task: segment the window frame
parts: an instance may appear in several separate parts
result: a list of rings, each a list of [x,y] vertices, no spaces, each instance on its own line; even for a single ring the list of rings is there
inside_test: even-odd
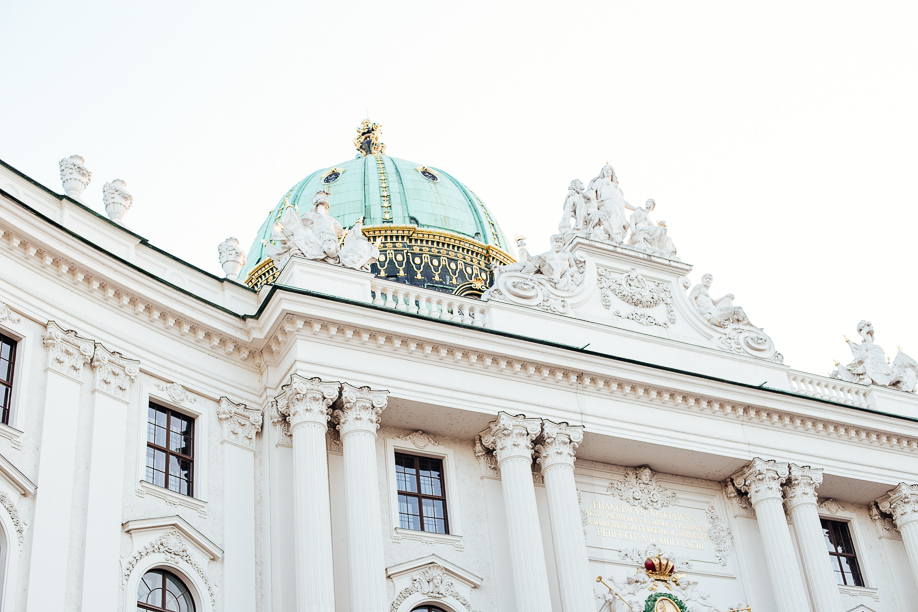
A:
[[[396,495],[413,497],[418,499],[418,510],[421,530],[411,530],[440,535],[451,535],[449,518],[450,514],[449,505],[447,497],[445,467],[442,459],[413,453],[403,452],[396,450],[394,455],[396,468]],[[420,462],[423,459],[439,462],[440,480],[442,495],[424,494],[422,490]],[[423,508],[425,499],[443,502],[443,512],[444,532],[425,530],[425,517]],[[403,490],[398,488],[398,464],[399,456],[414,459],[415,479],[417,487],[417,492]],[[401,515],[399,511],[399,525],[401,529],[410,529],[401,526]]]
[[[862,561],[858,554],[856,540],[850,521],[841,520],[837,517],[830,517],[820,516],[821,528],[826,529],[821,523],[825,522],[830,524],[834,523],[842,526],[847,530],[852,550],[850,553],[842,553],[834,552],[837,548],[835,534],[833,529],[829,528],[829,535],[833,550],[826,549],[833,565],[833,574],[837,576],[835,569],[841,570],[842,584],[837,585],[842,588],[866,588],[867,582],[867,577],[864,570]],[[853,559],[857,569],[857,575],[859,576],[861,584],[847,584],[848,578],[840,560],[843,557],[849,559]],[[852,580],[854,577],[853,572],[848,572],[852,574]]]
[[[193,591],[180,576],[166,568],[160,567],[155,567],[147,570],[141,575],[138,584],[138,588],[140,583],[147,574],[154,573],[160,573],[165,584],[166,576],[170,576],[180,583],[188,594],[191,601],[192,607],[191,612],[195,612],[198,608],[195,599]],[[136,587],[134,594],[135,603],[134,604],[135,608],[152,612],[166,612],[166,594],[167,590],[163,587],[163,605],[160,607],[153,607],[149,604],[140,602],[137,598]]]
[[[454,450],[445,446],[432,443],[422,447],[413,444],[410,440],[396,437],[410,431],[395,430],[385,440],[388,481],[387,486],[389,492],[391,535],[393,541],[399,542],[404,539],[415,540],[430,543],[436,542],[450,544],[460,550],[463,548],[462,537],[463,533],[461,518],[461,499],[458,493],[458,482]],[[398,482],[395,461],[395,452],[438,459],[442,461],[447,506],[449,514],[449,534],[444,534],[406,529],[400,526],[398,499]]]
[[[0,387],[8,388],[8,402],[6,406],[0,406],[0,423],[9,426],[11,421],[11,417],[16,398],[18,353],[20,349],[21,340],[4,333],[4,329],[0,329],[0,348],[4,344],[11,345],[11,352],[9,381],[7,382],[0,380]]]
[[[196,482],[195,471],[196,418],[150,399],[147,405],[148,416],[150,409],[158,410],[166,412],[167,418],[165,430],[167,438],[165,448],[149,441],[149,437],[145,435],[146,443],[146,449],[152,448],[166,454],[165,483],[162,487],[178,495],[194,498]],[[188,435],[190,439],[190,455],[185,455],[169,448],[172,431],[171,426],[173,414],[178,415],[190,422],[190,431]],[[190,466],[188,482],[188,492],[184,493],[174,490],[169,486],[171,478],[169,467],[173,456],[180,460],[190,461]],[[144,481],[154,486],[160,486],[146,479],[146,453],[145,451],[144,470]],[[149,428],[149,421],[147,416],[145,423]]]

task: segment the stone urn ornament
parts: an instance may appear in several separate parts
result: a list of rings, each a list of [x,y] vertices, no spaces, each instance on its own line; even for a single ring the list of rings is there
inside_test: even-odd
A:
[[[88,185],[91,179],[91,172],[84,166],[85,162],[84,158],[78,155],[72,155],[59,161],[60,175],[63,187],[67,196],[79,200],[82,193]]]
[[[225,278],[232,280],[237,280],[239,273],[246,262],[246,252],[239,247],[239,240],[234,237],[230,237],[218,245],[219,260],[225,274]]]
[[[123,226],[123,218],[132,205],[133,198],[126,190],[126,182],[120,179],[117,179],[109,183],[106,183],[103,188],[103,199],[106,212],[111,220]]]

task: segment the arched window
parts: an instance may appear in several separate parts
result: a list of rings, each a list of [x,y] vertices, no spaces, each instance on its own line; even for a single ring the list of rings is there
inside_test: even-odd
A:
[[[423,606],[412,609],[412,612],[446,612],[438,607],[431,606]]]
[[[160,569],[156,569],[148,572],[143,576],[138,586],[137,611],[174,612],[194,612],[195,608],[191,595],[183,583],[174,575],[167,571]]]

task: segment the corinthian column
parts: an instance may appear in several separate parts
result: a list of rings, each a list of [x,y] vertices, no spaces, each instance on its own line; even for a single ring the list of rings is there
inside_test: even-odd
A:
[[[294,374],[275,401],[277,411],[288,419],[292,438],[294,462],[294,538],[296,581],[296,612],[335,612],[329,488],[326,437],[329,407],[339,394],[340,383],[309,379]]]
[[[808,466],[800,467],[790,463],[788,484],[783,487],[786,505],[794,524],[805,577],[810,590],[814,612],[843,612],[841,597],[827,550],[818,512],[816,488],[823,482],[822,469],[815,469]]]
[[[789,464],[766,461],[756,458],[743,470],[732,477],[737,488],[748,494],[754,508],[777,607],[779,612],[809,612],[811,608],[793,547],[782,504],[781,486],[789,473]]]
[[[592,585],[595,581],[589,580],[588,556],[578,500],[574,472],[575,451],[583,439],[583,427],[543,421],[541,444],[536,447],[547,494],[552,535],[559,579],[562,607],[565,612],[595,612],[595,600]]]
[[[884,496],[876,501],[881,511],[891,514],[902,537],[903,541],[916,584],[918,586],[918,485],[908,485],[901,482],[896,488],[890,491]]]
[[[376,391],[366,387],[356,388],[344,382],[342,386],[341,407],[333,412],[343,444],[345,499],[351,612],[379,612],[387,609],[386,575],[383,548],[383,533],[379,519],[381,511],[379,486],[380,478],[377,466],[376,440],[381,412],[386,408],[388,391]]]
[[[495,451],[501,477],[516,601],[517,612],[551,612],[551,605],[544,551],[541,535],[531,468],[533,447],[531,442],[541,432],[540,419],[527,419],[523,415],[513,416],[501,412],[488,428],[480,433],[481,442],[486,447]]]

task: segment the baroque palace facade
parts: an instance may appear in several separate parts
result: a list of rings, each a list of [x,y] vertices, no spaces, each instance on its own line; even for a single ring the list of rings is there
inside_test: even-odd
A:
[[[791,370],[758,322],[766,315],[712,290],[713,276],[698,277],[679,257],[668,227],[652,220],[654,202],[635,207],[624,199],[613,167],[606,165],[591,182],[572,181],[550,252],[530,255],[521,236],[514,252],[491,212],[476,194],[446,172],[387,156],[376,124],[364,122],[355,141],[357,158],[312,173],[282,196],[246,253],[233,238],[218,247],[224,279],[164,253],[122,224],[133,202],[123,180],[104,185],[106,218],[79,199],[92,174],[78,155],[60,161],[64,196],[0,162],[0,612],[171,610],[185,612],[726,612],[888,612],[918,610],[918,364],[905,354],[887,360],[869,322],[861,322],[850,362],[827,377]]]

